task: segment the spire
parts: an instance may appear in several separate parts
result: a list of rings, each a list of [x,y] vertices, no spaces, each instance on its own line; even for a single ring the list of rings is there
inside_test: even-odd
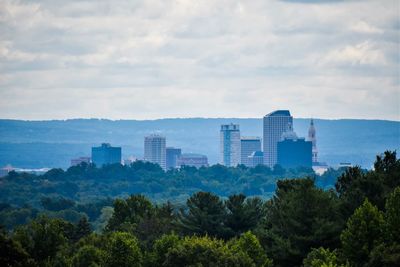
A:
[[[315,128],[313,119],[311,117],[310,126],[308,132],[308,141],[311,141],[312,143],[312,159],[313,163],[319,162],[317,157],[318,153],[316,142],[317,144],[316,135],[316,130]]]

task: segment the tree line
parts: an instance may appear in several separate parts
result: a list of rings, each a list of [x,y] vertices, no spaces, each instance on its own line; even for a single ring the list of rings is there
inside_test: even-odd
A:
[[[257,196],[248,197],[244,194],[238,193],[223,197],[211,192],[200,191],[192,194],[182,206],[168,202],[156,203],[141,194],[133,194],[128,197],[115,199],[100,231],[95,232],[87,216],[82,216],[75,224],[59,218],[40,215],[26,223],[8,230],[4,228],[0,235],[0,266],[307,266],[400,266],[400,161],[394,152],[388,151],[376,158],[373,171],[365,171],[357,167],[347,168],[337,179],[333,187],[327,190],[317,185],[314,177],[277,180],[275,194],[269,199],[263,199]],[[42,199],[48,209],[58,210],[60,205],[67,207],[72,204],[65,200]]]

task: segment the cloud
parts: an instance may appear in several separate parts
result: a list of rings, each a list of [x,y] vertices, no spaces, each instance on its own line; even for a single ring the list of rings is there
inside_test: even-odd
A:
[[[276,108],[290,108],[297,117],[317,116],[328,118],[346,117],[400,119],[398,107],[399,94],[399,52],[397,1],[322,1],[264,1],[182,1],[178,0],[156,1],[62,1],[58,0],[28,1],[5,0],[0,6],[0,116],[6,118],[41,119],[80,117],[131,118],[142,119],[168,117],[258,117]]]

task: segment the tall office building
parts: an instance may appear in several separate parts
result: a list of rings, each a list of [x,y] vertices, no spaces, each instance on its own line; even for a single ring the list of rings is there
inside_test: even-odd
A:
[[[242,164],[249,167],[251,166],[250,160],[249,162],[249,157],[253,152],[257,151],[261,151],[261,138],[257,137],[241,137],[241,164]]]
[[[312,142],[312,160],[313,164],[317,163],[318,161],[318,152],[316,144],[316,130],[314,126],[314,122],[312,118],[311,120],[310,125],[308,132],[308,138],[307,140]]]
[[[285,132],[289,123],[292,125],[293,123],[293,118],[291,115],[289,110],[278,110],[264,116],[263,121],[263,146],[264,160],[264,164],[272,168],[277,162],[277,144],[281,139],[282,133]]]
[[[99,147],[92,147],[92,153],[91,157],[92,161],[96,166],[100,167],[104,165],[117,163],[121,163],[121,147],[113,147],[109,144],[108,143],[104,143]]]
[[[178,159],[181,155],[181,149],[172,147],[167,147],[166,150],[166,167],[169,171],[169,169],[173,169],[178,167],[177,162]]]
[[[277,163],[283,167],[286,168],[308,167],[311,168],[312,166],[312,141],[306,141],[305,138],[298,138],[292,127],[289,122],[288,129],[282,135],[282,139],[278,142],[277,147]]]
[[[162,136],[158,135],[150,135],[145,137],[144,142],[144,160],[153,163],[160,165],[163,170],[166,170],[166,138]]]
[[[241,154],[241,147],[240,134],[239,125],[235,124],[229,124],[225,125],[221,125],[220,134],[220,164],[230,167],[235,167],[240,164]]]

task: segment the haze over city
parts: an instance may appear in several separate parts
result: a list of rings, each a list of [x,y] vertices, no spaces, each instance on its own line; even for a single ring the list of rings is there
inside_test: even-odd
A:
[[[215,117],[260,118],[271,110],[288,108],[298,117],[331,119],[346,118],[400,120],[399,103],[399,2],[394,0],[376,1],[310,1],[302,0],[268,1],[136,1],[22,1],[4,0],[0,5],[0,118],[38,120],[77,118],[147,119],[175,117]]]

